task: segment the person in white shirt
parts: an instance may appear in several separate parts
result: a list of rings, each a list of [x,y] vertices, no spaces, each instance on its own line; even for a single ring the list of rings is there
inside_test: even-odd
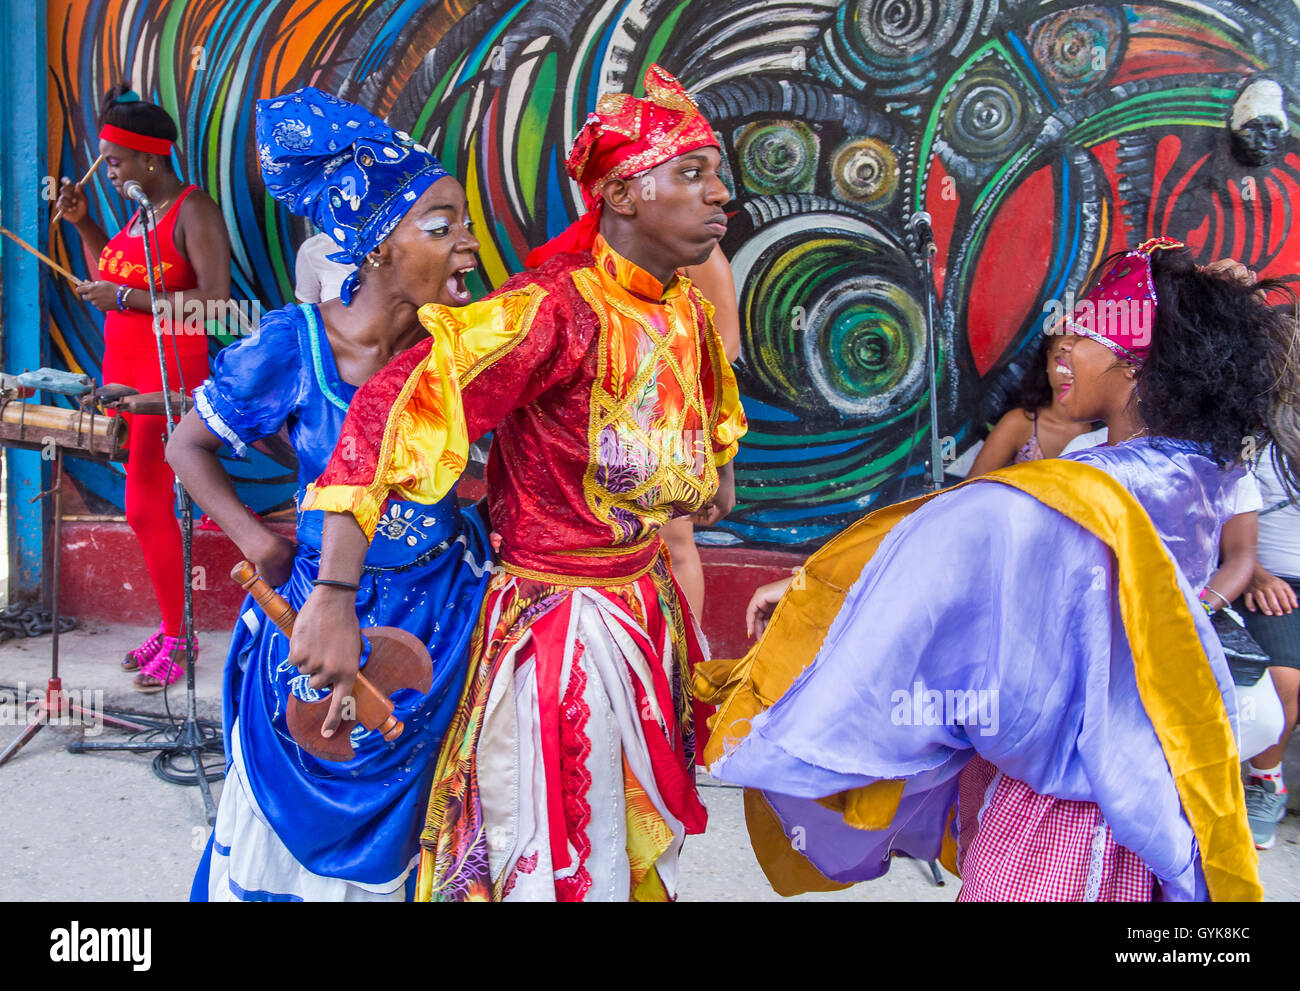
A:
[[[1251,757],[1246,795],[1248,815],[1257,849],[1269,849],[1275,844],[1277,824],[1286,816],[1288,793],[1283,775],[1282,758],[1300,708],[1300,612],[1296,612],[1300,587],[1300,510],[1279,481],[1273,462],[1271,447],[1263,453],[1256,469],[1263,504],[1258,516],[1258,558],[1249,583],[1237,605],[1249,632],[1270,657],[1270,673],[1285,715],[1281,734],[1272,738],[1268,747]]]
[[[315,304],[339,298],[343,281],[355,270],[353,266],[329,260],[328,256],[339,251],[338,244],[328,235],[319,233],[302,243],[296,255],[295,272],[295,295],[299,302]]]

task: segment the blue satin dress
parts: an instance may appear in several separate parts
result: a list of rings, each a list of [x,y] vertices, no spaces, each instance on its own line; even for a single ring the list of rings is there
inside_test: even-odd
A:
[[[433,687],[426,696],[410,690],[395,695],[396,715],[407,728],[392,744],[358,724],[351,737],[355,758],[343,764],[319,760],[298,746],[287,731],[286,710],[291,692],[309,700],[317,696],[287,659],[288,640],[247,597],[229,649],[224,678],[223,719],[227,745],[227,777],[214,834],[195,881],[192,897],[201,900],[400,900],[407,895],[435,761],[463,684],[469,643],[490,573],[487,533],[477,511],[459,509],[454,491],[435,505],[393,501],[387,506],[365,560],[356,606],[361,626],[398,626],[425,642],[433,659]],[[355,388],[341,380],[317,308],[303,304],[265,314],[257,334],[224,350],[214,359],[212,376],[195,392],[196,409],[210,429],[241,457],[248,444],[286,429],[299,460],[299,498],[328,462]],[[297,546],[291,579],[277,590],[296,610],[304,604],[318,571],[323,513],[298,513]]]

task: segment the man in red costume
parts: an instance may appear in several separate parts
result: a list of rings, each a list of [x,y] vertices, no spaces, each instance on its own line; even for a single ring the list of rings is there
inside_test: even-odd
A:
[[[347,585],[358,580],[367,543],[388,497],[439,499],[463,468],[468,441],[496,430],[487,474],[493,527],[501,534],[501,569],[491,584],[471,649],[469,681],[439,759],[422,846],[418,898],[438,900],[663,900],[676,895],[677,859],[685,834],[703,832],[707,816],[695,790],[690,684],[692,667],[703,658],[700,633],[670,572],[658,530],[667,520],[711,507],[716,519],[735,503],[730,461],[746,428],[735,381],[711,318],[712,308],[678,269],[705,262],[725,232],[727,191],[719,176],[721,157],[713,131],[675,78],[654,65],[645,76],[646,100],[619,93],[603,97],[574,143],[567,170],[582,188],[588,212],[566,232],[528,258],[537,268],[511,279],[486,300],[458,309],[429,304],[419,315],[432,336],[391,363],[356,395],[330,465],[305,497],[304,509],[328,510],[320,576]],[[333,726],[358,669],[358,633],[346,586],[317,587],[299,615],[290,660],[334,691]]]

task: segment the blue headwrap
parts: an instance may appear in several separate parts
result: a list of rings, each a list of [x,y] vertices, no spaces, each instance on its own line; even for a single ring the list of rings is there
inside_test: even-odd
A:
[[[261,172],[269,193],[296,215],[308,217],[341,247],[328,260],[360,266],[366,255],[387,237],[428,187],[448,174],[437,158],[403,132],[397,131],[362,108],[310,87],[256,104],[256,140]],[[344,281],[340,298],[346,306],[360,282],[355,271]]]

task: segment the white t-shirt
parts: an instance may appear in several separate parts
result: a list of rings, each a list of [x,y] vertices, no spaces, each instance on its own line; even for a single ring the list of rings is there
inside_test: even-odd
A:
[[[1250,512],[1258,512],[1263,508],[1263,504],[1260,486],[1254,474],[1248,471],[1242,479],[1237,488],[1234,515],[1238,515]]]
[[[343,281],[356,267],[331,261],[326,257],[340,250],[339,245],[329,236],[322,233],[314,236],[303,242],[298,251],[295,264],[295,294],[300,302],[317,303],[339,298]]]
[[[1281,577],[1300,578],[1300,508],[1290,502],[1272,464],[1272,446],[1263,452],[1254,473],[1258,480],[1262,504],[1259,520],[1259,535],[1257,555],[1260,564],[1268,571]],[[1284,502],[1288,503],[1281,508],[1272,509]]]
[[[1108,428],[1103,427],[1098,430],[1079,435],[1070,441],[1062,451],[1062,456],[1093,447],[1107,442]]]

